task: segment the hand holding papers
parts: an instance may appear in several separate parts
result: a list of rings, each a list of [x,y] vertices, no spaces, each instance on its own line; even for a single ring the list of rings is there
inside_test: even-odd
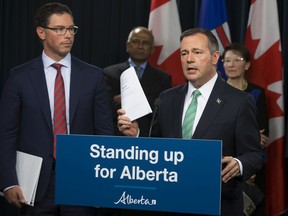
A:
[[[122,73],[120,78],[121,98],[121,104],[122,108],[126,110],[126,117],[127,115],[130,119],[132,121],[146,115],[153,112],[148,102],[140,83],[135,71],[134,67],[130,67]]]
[[[19,185],[21,188],[23,192],[25,198],[27,202],[26,204],[29,205],[34,206],[34,202],[40,173],[42,162],[43,159],[39,157],[29,154],[23,152],[17,151],[17,154],[16,169]]]

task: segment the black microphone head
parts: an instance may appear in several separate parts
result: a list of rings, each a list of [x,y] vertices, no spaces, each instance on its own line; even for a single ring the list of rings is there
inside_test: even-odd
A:
[[[160,105],[160,101],[161,102],[160,98],[156,98],[154,102],[154,108],[157,107],[161,106]]]
[[[161,102],[160,98],[156,98],[154,102],[154,105],[153,114],[151,122],[149,131],[149,135],[147,136],[151,137],[151,134],[153,126],[155,120],[156,114],[158,111],[159,105],[160,107],[160,102]]]

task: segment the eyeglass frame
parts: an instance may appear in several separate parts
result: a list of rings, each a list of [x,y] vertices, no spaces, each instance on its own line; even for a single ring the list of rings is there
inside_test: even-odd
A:
[[[55,32],[58,36],[62,36],[66,34],[69,29],[69,33],[72,35],[75,35],[78,31],[78,26],[68,27],[70,28],[60,27],[49,27],[45,26],[47,27],[42,27],[42,28],[51,30]],[[63,29],[65,29],[65,32],[61,34],[62,33],[57,32],[60,31]],[[71,32],[72,31],[74,32]]]
[[[246,60],[242,57],[235,57],[237,58],[229,59],[224,59],[226,58],[222,59],[223,64],[227,64],[233,62],[239,63],[243,61],[244,61]]]
[[[148,47],[152,46],[152,43],[150,41],[142,40],[144,41],[137,39],[131,39],[128,43],[132,45],[133,46],[138,47],[142,46],[144,47]]]

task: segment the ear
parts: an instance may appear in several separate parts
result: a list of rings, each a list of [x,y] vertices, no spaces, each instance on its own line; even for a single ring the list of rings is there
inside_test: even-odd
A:
[[[155,49],[155,46],[154,45],[150,45],[152,46],[150,51],[150,55],[152,55]]]
[[[219,51],[215,51],[212,56],[212,63],[215,67],[216,66],[220,57],[220,55]]]
[[[36,30],[37,33],[39,38],[43,41],[43,39],[44,41],[46,36],[45,33],[45,29],[41,27],[37,27]]]
[[[126,51],[128,54],[129,46],[130,45],[128,41],[126,43]]]

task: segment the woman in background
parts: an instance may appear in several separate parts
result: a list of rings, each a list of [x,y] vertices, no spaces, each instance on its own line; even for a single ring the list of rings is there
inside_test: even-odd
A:
[[[268,144],[269,126],[269,122],[266,103],[266,98],[264,89],[250,82],[245,79],[245,72],[249,69],[250,65],[250,53],[248,49],[244,46],[237,43],[233,43],[225,47],[222,57],[223,57],[223,63],[225,71],[227,78],[227,83],[234,87],[246,92],[250,93],[254,98],[257,106],[258,112],[257,119],[260,130],[261,140],[261,145],[264,151],[267,148]],[[255,175],[249,180],[247,182],[250,186],[256,184],[262,191],[265,195],[265,166],[263,166],[262,170]],[[260,216],[264,215],[265,200],[263,200],[257,207],[255,211],[252,215],[256,216]]]

